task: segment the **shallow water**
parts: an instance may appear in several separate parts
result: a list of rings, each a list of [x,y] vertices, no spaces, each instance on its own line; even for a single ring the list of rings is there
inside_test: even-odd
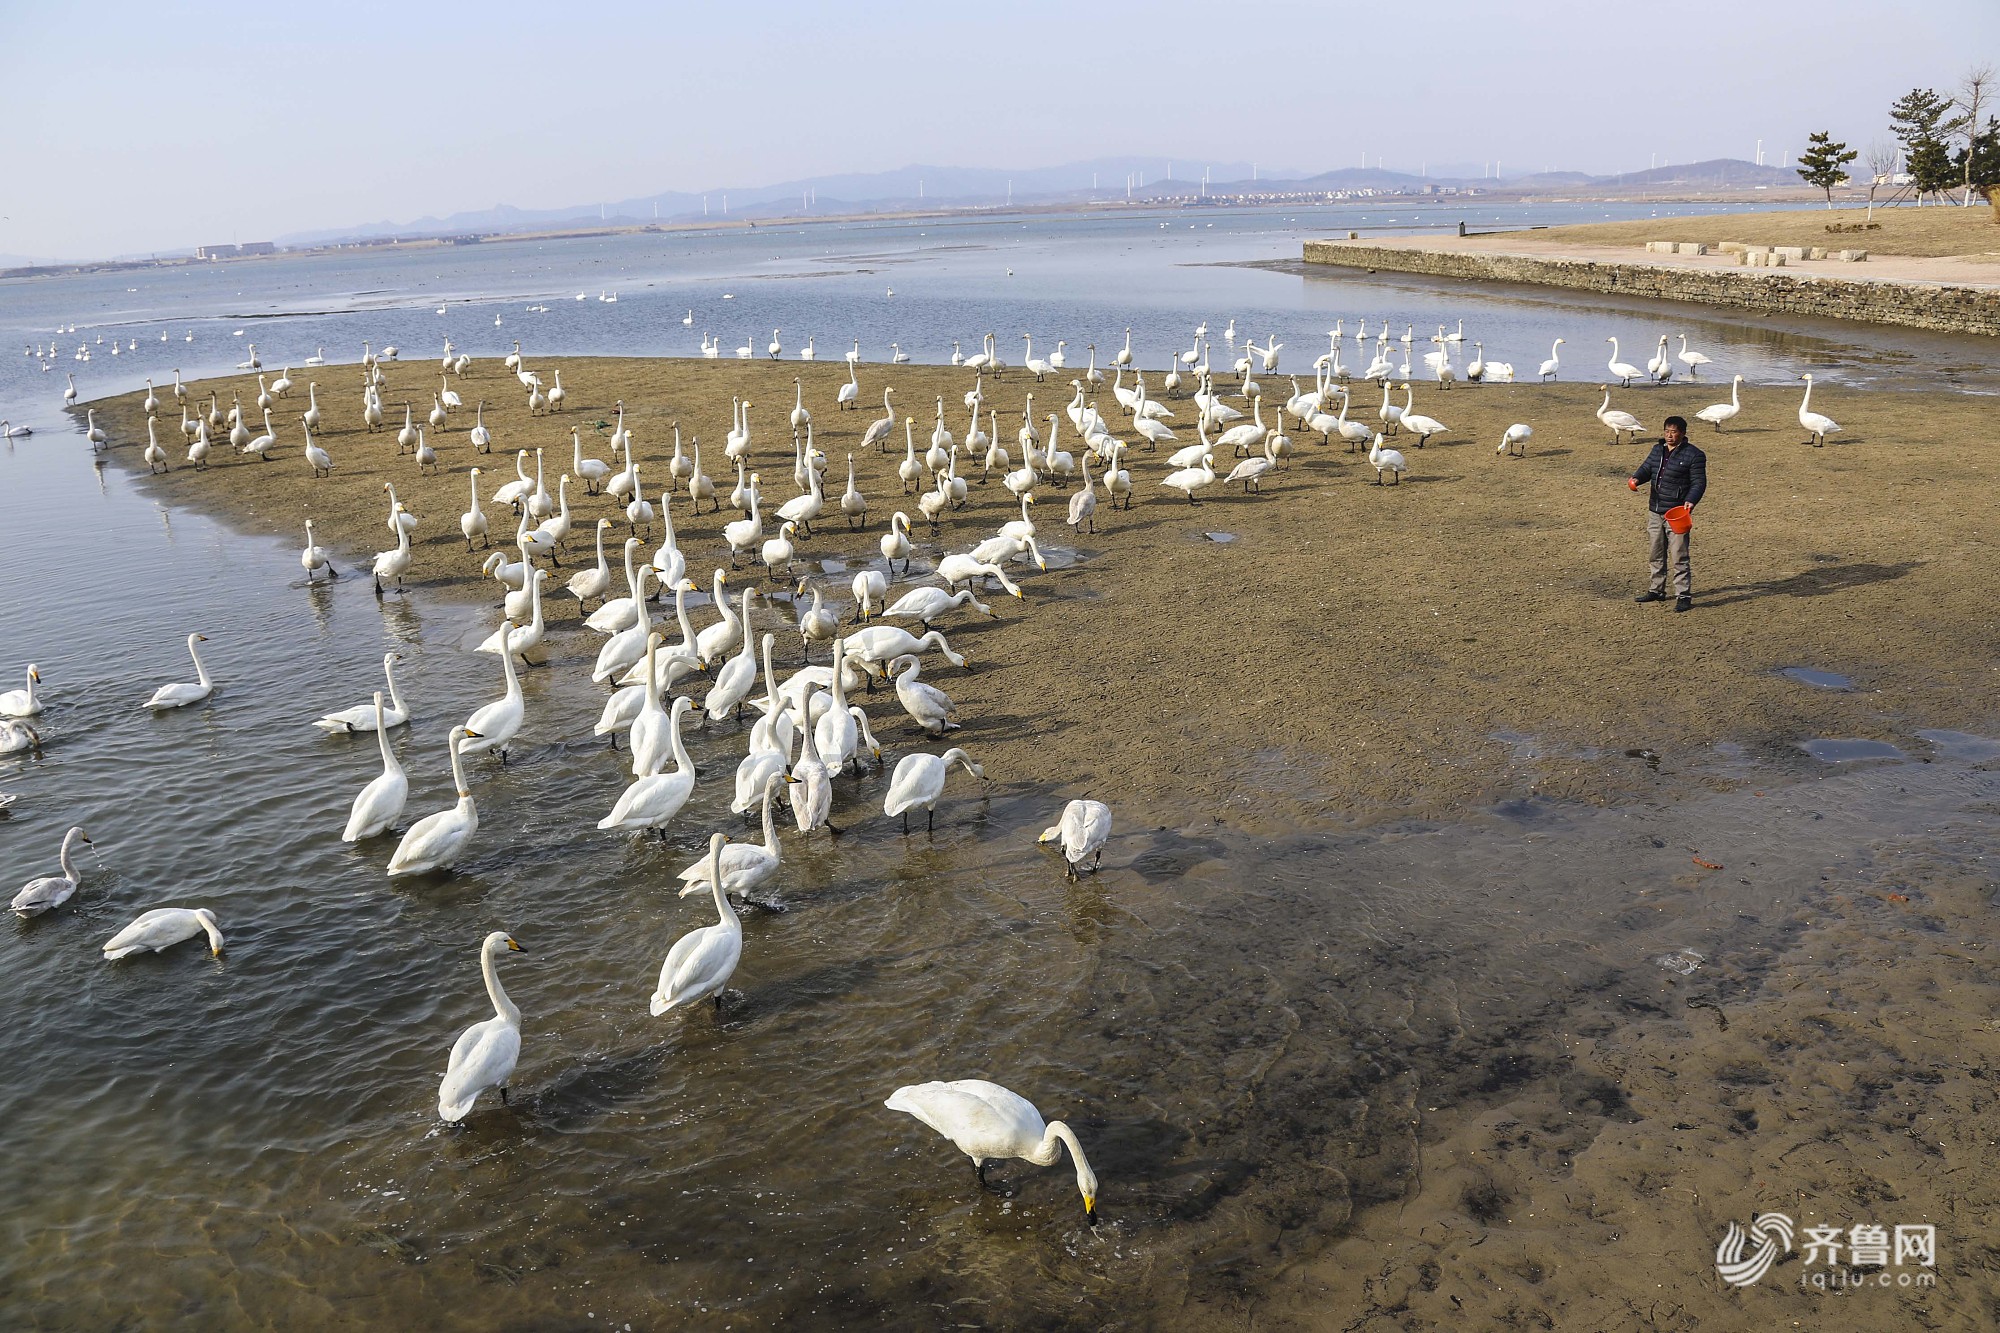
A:
[[[704,780],[663,846],[591,829],[623,785],[621,761],[587,736],[603,695],[585,679],[596,639],[564,634],[526,681],[530,720],[507,765],[472,764],[483,828],[458,874],[394,885],[381,872],[390,844],[340,845],[346,803],[379,764],[372,738],[323,738],[309,718],[366,699],[392,646],[417,720],[394,741],[412,776],[412,817],[450,799],[444,731],[501,690],[500,664],[464,648],[492,618],[484,604],[373,596],[361,577],[304,589],[294,549],[162,509],[52,426],[51,378],[9,370],[0,402],[42,405],[41,434],[0,446],[11,517],[0,538],[0,689],[30,659],[46,677],[45,754],[0,759],[0,788],[22,797],[0,824],[5,885],[51,870],[64,827],[85,823],[84,888],[57,914],[2,926],[0,1083],[0,1314],[7,1324],[306,1325],[341,1320],[446,1327],[553,1324],[765,1326],[784,1318],[1141,1327],[1200,1322],[1205,1303],[1256,1289],[1260,1264],[1325,1243],[1358,1207],[1401,1197],[1420,1173],[1412,1123],[1556,1059],[1557,1034],[1580,1014],[1667,984],[1661,957],[1702,958],[1694,977],[1726,985],[1788,931],[1823,859],[2000,795],[1973,737],[1931,733],[1938,762],[1834,770],[1795,800],[1729,796],[1595,812],[1531,796],[1453,821],[1344,832],[1245,830],[1192,807],[1170,828],[1120,827],[1102,873],[1071,886],[1033,836],[1052,816],[1061,775],[999,774],[984,787],[953,777],[933,835],[904,839],[878,812],[884,777],[843,780],[834,816],[847,838],[784,836],[783,913],[745,914],[745,959],[726,1009],[651,1019],[645,1005],[666,947],[713,912],[662,887],[718,827],[751,833],[725,809],[740,736],[726,724],[688,737]],[[1103,1180],[1103,1225],[1087,1229],[1067,1169],[1000,1168],[1004,1195],[982,1195],[950,1146],[880,1103],[899,1083],[976,1075],[1000,1079],[1075,1126]],[[475,951],[490,928],[510,929],[531,951],[502,965],[527,1028],[513,1107],[485,1102],[461,1131],[436,1125],[436,1082],[455,1033],[486,1014]],[[95,947],[141,909],[211,904],[230,944],[106,964]],[[221,692],[207,705],[154,718],[137,707],[159,682],[190,678],[182,639],[196,629]],[[286,321],[348,342],[422,313],[407,309]],[[1206,268],[1198,281],[1238,294],[1296,280]],[[96,278],[35,288],[36,309],[85,305]],[[1744,774],[1787,772],[1785,757],[1731,755]],[[1246,755],[1246,791],[1289,777]],[[883,727],[891,765],[914,738]],[[650,309],[628,293],[619,320]]]
[[[1290,271],[1252,266],[1297,260],[1304,240],[1346,230],[1453,229],[1459,219],[1505,227],[1715,211],[1716,205],[1411,205],[1392,206],[896,221],[365,251],[333,258],[294,258],[0,281],[0,415],[46,430],[54,426],[64,373],[75,374],[84,399],[182,375],[190,380],[234,368],[253,342],[265,367],[330,386],[350,384],[352,371],[303,365],[320,348],[336,363],[357,360],[363,340],[399,345],[406,359],[436,358],[446,338],[475,358],[501,355],[518,339],[528,355],[697,355],[702,336],[714,332],[728,360],[744,345],[761,357],[775,327],[789,359],[813,336],[818,359],[837,363],[857,339],[868,364],[890,360],[892,339],[914,360],[940,364],[995,332],[1003,360],[1021,364],[1026,330],[1043,358],[1066,340],[1067,377],[1081,372],[1094,339],[1107,372],[1129,324],[1137,365],[1156,370],[1191,345],[1196,324],[1209,325],[1218,372],[1226,374],[1247,338],[1284,343],[1280,370],[1309,377],[1336,319],[1344,320],[1350,374],[1367,364],[1352,338],[1365,320],[1370,340],[1386,320],[1394,336],[1467,326],[1452,359],[1462,371],[1477,341],[1527,381],[1561,335],[1565,379],[1602,379],[1610,335],[1635,365],[1651,354],[1659,335],[1688,333],[1723,395],[1732,372],[1791,393],[1804,370],[1839,384],[2000,390],[1986,340],[1863,325],[1781,319],[1692,306],[1518,287],[1491,287],[1304,265]],[[53,360],[12,354],[56,345]],[[137,345],[113,358],[114,339]]]

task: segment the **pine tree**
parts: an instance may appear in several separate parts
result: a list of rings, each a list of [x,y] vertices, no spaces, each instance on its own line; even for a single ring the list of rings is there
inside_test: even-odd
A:
[[[1941,138],[1940,126],[1952,103],[1932,89],[1916,88],[1895,101],[1888,112],[1892,134],[1902,146],[1906,160],[1916,154],[1920,143]]]
[[[1957,154],[1952,163],[1952,177],[1964,182],[1970,191],[1991,196],[2000,191],[2000,119],[1988,117],[1985,128],[1977,134],[1970,135],[1967,149]]]
[[[1926,195],[1939,195],[1951,187],[1957,176],[1952,155],[1942,138],[1926,137],[1914,141],[1906,152],[1905,169],[1911,178],[1912,188],[1920,200]]]
[[[1797,172],[1806,183],[1825,192],[1827,205],[1831,209],[1831,192],[1834,187],[1845,182],[1847,177],[1844,167],[1858,158],[1858,153],[1843,143],[1831,140],[1829,132],[1814,132],[1808,136],[1808,148],[1800,157]]]

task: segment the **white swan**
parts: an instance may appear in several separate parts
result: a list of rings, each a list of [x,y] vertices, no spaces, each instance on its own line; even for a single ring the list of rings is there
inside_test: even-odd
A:
[[[927,814],[927,831],[933,830],[935,805],[941,797],[950,766],[957,761],[975,778],[985,779],[983,769],[961,748],[954,747],[939,755],[917,753],[904,756],[896,766],[884,804],[885,815],[902,817],[904,834],[909,832],[908,811],[921,807]]]
[[[839,388],[837,395],[837,410],[854,409],[858,404],[859,385],[854,361],[851,357],[848,362],[850,373],[850,381]]]
[[[695,772],[680,732],[681,719],[693,706],[688,697],[675,698],[673,710],[668,720],[668,734],[676,769],[670,772],[651,772],[635,778],[619,796],[610,813],[596,825],[599,830],[643,832],[648,829],[658,830],[664,839],[664,827],[685,805],[694,788]]]
[[[775,875],[782,862],[781,847],[777,838],[773,813],[777,792],[785,785],[782,769],[764,776],[758,791],[762,806],[763,845],[732,840],[723,848],[720,863],[723,890],[727,894],[745,898]],[[704,856],[678,873],[681,897],[713,888],[715,862],[711,856]]]
[[[1068,801],[1057,824],[1046,829],[1036,841],[1043,844],[1060,842],[1065,857],[1068,877],[1074,881],[1078,876],[1077,867],[1088,857],[1093,859],[1093,869],[1101,864],[1102,850],[1109,837],[1112,824],[1111,812],[1104,803],[1086,798]]]
[[[656,989],[650,999],[651,1015],[658,1017],[675,1008],[692,1005],[711,995],[719,1012],[722,992],[740,961],[743,939],[741,925],[723,887],[722,852],[729,839],[725,833],[714,833],[710,843],[710,886],[718,914],[718,924],[689,932],[674,943],[663,964]]]
[[[1645,426],[1630,413],[1610,408],[1610,391],[1608,386],[1598,386],[1604,397],[1603,402],[1595,414],[1614,434],[1613,444],[1621,443],[1619,436],[1629,434],[1635,437]]]
[[[501,654],[506,685],[502,698],[482,706],[471,714],[463,727],[473,744],[465,749],[466,754],[497,753],[504,766],[507,745],[520,730],[524,721],[525,705],[512,653]],[[512,620],[502,620],[502,633],[511,633],[514,627]],[[460,747],[453,746],[455,760]]]
[[[566,584],[566,590],[578,599],[579,607],[593,599],[602,601],[610,585],[611,571],[607,561],[604,546],[605,533],[613,526],[611,520],[601,517],[596,523],[596,562],[594,567],[585,568],[571,575]]]
[[[161,686],[144,705],[150,709],[161,710],[188,706],[208,698],[215,688],[200,657],[197,645],[206,640],[206,635],[190,634],[187,642],[188,648],[197,670],[197,683],[175,683]]]
[[[1422,448],[1430,436],[1447,432],[1450,428],[1433,418],[1413,412],[1413,392],[1410,384],[1406,382],[1402,386],[1406,395],[1406,401],[1398,421],[1399,431],[1408,431],[1418,436],[1416,447]]]
[[[32,726],[25,722],[0,717],[0,755],[40,749],[41,738]],[[11,803],[14,797],[5,795],[4,802]]]
[[[920,655],[928,648],[935,647],[954,667],[965,668],[969,663],[969,658],[954,651],[941,631],[931,630],[919,637],[900,627],[876,625],[857,630],[847,636],[843,655],[854,654],[866,662],[879,665],[905,654]]]
[[[980,602],[970,589],[954,592],[935,587],[925,586],[912,589],[880,613],[883,619],[917,618],[926,630],[932,627],[932,621],[950,610],[969,605],[976,611],[992,620],[1000,618],[992,608]],[[1018,587],[1010,589],[1013,596],[1022,597]]]
[[[749,634],[741,634],[741,647],[737,654],[726,662],[717,673],[705,701],[706,716],[711,720],[718,721],[732,714],[740,715],[740,707],[754,687],[757,670],[757,644]],[[749,625],[753,589],[746,587],[743,592],[740,624]]]
[[[1809,372],[1801,376],[1807,387],[1798,411],[1799,424],[1810,433],[1809,443],[1817,447],[1822,447],[1826,435],[1839,432],[1842,428],[1832,419],[1822,414],[1811,412],[1809,408],[1813,385],[1813,377]]]
[[[365,786],[353,801],[349,819],[341,836],[342,841],[351,843],[383,833],[402,813],[408,795],[408,778],[389,745],[382,692],[374,693],[372,705],[384,771]]]
[[[1724,423],[1734,418],[1740,411],[1739,390],[1744,377],[1739,374],[1733,377],[1731,388],[1731,400],[1727,403],[1714,404],[1701,410],[1695,414],[1696,418],[1710,424],[1719,432]]]
[[[904,563],[903,573],[908,574],[913,547],[910,537],[910,525],[907,515],[900,510],[892,515],[890,531],[880,539],[879,547],[891,573],[895,573],[895,561],[901,559]]]
[[[30,717],[38,715],[44,710],[38,696],[37,687],[41,681],[37,665],[30,663],[27,668],[25,688],[0,693],[0,716],[17,717]]]
[[[1611,343],[1612,347],[1610,358],[1607,364],[1611,374],[1620,378],[1622,387],[1628,387],[1632,379],[1644,377],[1644,373],[1637,367],[1619,360],[1618,341],[1616,337],[1611,337],[1606,340]]]
[[[896,676],[895,688],[898,700],[908,715],[929,735],[938,736],[960,728],[951,718],[956,712],[955,702],[943,691],[919,679],[920,659],[914,655],[906,654],[896,657],[888,666]]]
[[[546,628],[540,588],[551,576],[547,570],[535,569],[529,573],[527,584],[529,599],[529,624],[496,630],[478,645],[476,651],[499,654],[505,649],[506,655],[518,657],[525,663],[529,662],[528,654],[542,643]]]
[[[78,842],[88,844],[92,841],[82,826],[75,826],[68,830],[61,844],[59,858],[62,874],[58,876],[46,876],[29,880],[10,902],[11,910],[24,917],[38,914],[62,905],[76,892],[81,882],[81,874],[71,860],[72,847]]]
[[[480,951],[482,975],[496,1016],[468,1027],[453,1044],[440,1088],[438,1106],[440,1118],[450,1123],[460,1122],[468,1115],[478,1096],[489,1088],[497,1088],[504,1106],[507,1100],[507,1084],[517,1064],[520,1047],[520,1010],[507,996],[497,975],[496,958],[501,951],[526,952],[506,931],[494,931],[484,938]]]
[[[809,833],[816,828],[828,824],[831,804],[831,775],[816,748],[813,725],[805,724],[798,727],[802,744],[800,756],[785,779],[792,789],[789,796],[796,824],[802,833]],[[835,664],[844,664],[847,655],[843,641],[836,641],[834,657]],[[801,702],[799,713],[804,717],[805,707]]]
[[[1678,358],[1688,367],[1689,379],[1695,378],[1700,366],[1710,364],[1712,359],[1699,352],[1690,351],[1688,345],[1688,334],[1679,334],[1681,346]]]
[[[384,725],[392,728],[409,723],[410,710],[401,698],[394,675],[394,664],[403,660],[400,652],[390,651],[384,655],[383,666],[390,705],[385,709],[378,710],[373,704],[363,704],[325,715],[315,720],[313,725],[330,734],[345,734],[373,731]]]
[[[1199,459],[1196,466],[1182,468],[1171,473],[1160,481],[1159,486],[1180,491],[1192,506],[1197,503],[1196,493],[1214,484],[1219,479],[1210,457],[1205,451]]]
[[[1399,450],[1383,448],[1383,436],[1378,431],[1373,438],[1368,455],[1369,462],[1376,472],[1377,478],[1375,485],[1383,485],[1382,477],[1385,472],[1395,475],[1399,486],[1401,477],[1407,470],[1406,458]]]
[[[1073,1131],[1060,1121],[1045,1122],[1039,1111],[1025,1099],[996,1083],[975,1079],[910,1085],[898,1088],[885,1102],[887,1109],[910,1114],[948,1140],[972,1160],[979,1183],[984,1186],[987,1162],[1017,1157],[1039,1166],[1055,1165],[1065,1144],[1075,1165],[1076,1181],[1088,1216],[1093,1217],[1099,1183]]]
[[[454,863],[477,831],[478,823],[476,804],[466,784],[461,753],[463,741],[481,739],[476,732],[461,727],[452,729],[448,743],[457,802],[454,806],[420,818],[405,832],[387,866],[387,874],[392,877],[424,873],[448,867]]]
[[[220,957],[224,943],[217,916],[208,908],[161,908],[144,912],[102,945],[103,955],[109,961],[146,951],[161,952],[175,944],[205,933],[210,943],[212,956]]]
[[[1525,457],[1526,442],[1533,436],[1533,429],[1525,423],[1515,423],[1507,428],[1495,452],[1512,456]]]

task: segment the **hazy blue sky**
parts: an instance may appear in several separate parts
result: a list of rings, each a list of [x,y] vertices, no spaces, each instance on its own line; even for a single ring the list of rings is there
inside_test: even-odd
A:
[[[1566,0],[1519,6],[1451,0],[1395,4],[974,3],[428,4],[0,3],[0,121],[8,128],[0,255],[86,257],[509,204],[536,208],[909,164],[1034,167],[1110,154],[1285,163],[1308,171],[1375,161],[1414,171],[1420,161],[1617,171],[1668,161],[1796,150],[1808,130],[1826,128],[1856,144],[1882,133],[1886,103],[1913,84],[1948,85],[1971,62],[2000,60],[2000,2],[1987,0],[1620,4]]]

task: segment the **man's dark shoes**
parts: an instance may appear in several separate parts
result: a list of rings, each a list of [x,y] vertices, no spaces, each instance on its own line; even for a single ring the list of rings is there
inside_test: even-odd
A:
[[[1650,603],[1665,600],[1665,593],[1656,591],[1647,591],[1634,598],[1635,603]]]
[[[1690,610],[1692,606],[1692,602],[1691,597],[1683,595],[1676,598],[1673,608],[1674,612],[1685,612]]]

